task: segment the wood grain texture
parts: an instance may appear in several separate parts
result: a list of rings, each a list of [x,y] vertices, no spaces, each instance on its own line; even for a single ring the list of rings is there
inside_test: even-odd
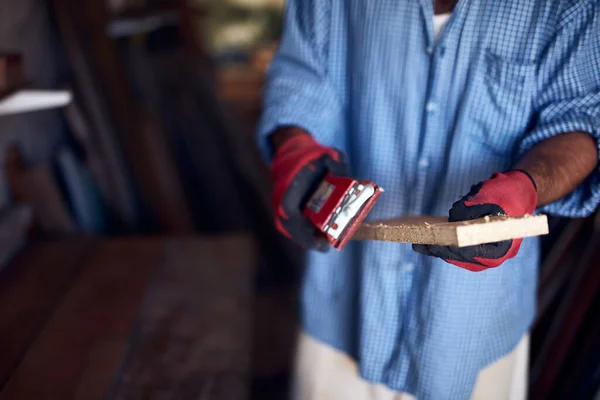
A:
[[[211,238],[142,238],[62,241],[32,246],[3,272],[0,286],[0,370],[3,374],[0,400],[27,399],[108,399],[155,398],[238,400],[249,398],[252,337],[253,279],[259,255],[250,235]]]
[[[445,217],[419,216],[409,216],[396,219],[367,223],[363,223],[354,236],[354,240],[369,240],[423,244],[430,244],[463,247],[525,237],[544,235],[548,233],[548,223],[546,215],[538,215],[515,218],[501,216],[489,217],[468,221],[449,223]]]
[[[79,239],[66,242],[50,242],[30,244],[27,250],[20,253],[0,274],[0,355],[0,374],[2,385],[8,380],[13,370],[25,355],[28,348],[38,335],[56,307],[76,278],[81,260],[94,243],[91,239]]]
[[[124,349],[147,285],[161,257],[163,248],[157,239],[153,244],[150,240],[121,239],[101,242],[87,257],[79,278],[65,296],[63,300],[1,392],[0,399],[39,399],[70,399],[86,390],[86,399],[98,399],[103,398]]]
[[[252,278],[257,262],[257,253],[251,240],[246,236],[205,240],[192,239],[172,241],[167,245],[163,266],[158,272],[146,298],[137,327],[130,340],[130,348],[114,390],[109,397],[114,399],[155,398],[233,400],[242,400],[248,397],[252,338]]]

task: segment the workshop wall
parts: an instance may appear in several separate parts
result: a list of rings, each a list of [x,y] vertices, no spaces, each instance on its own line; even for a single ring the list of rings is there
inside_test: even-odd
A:
[[[40,89],[57,88],[62,79],[64,69],[59,59],[58,40],[52,28],[46,1],[40,0],[0,0],[0,52],[16,52],[21,54],[24,62],[24,74],[30,86]],[[49,110],[0,118],[0,165],[4,165],[6,147],[14,142],[18,143],[27,163],[40,163],[49,161],[53,150],[64,138],[64,125],[60,110]],[[0,173],[0,208],[8,203],[10,198],[6,177]]]

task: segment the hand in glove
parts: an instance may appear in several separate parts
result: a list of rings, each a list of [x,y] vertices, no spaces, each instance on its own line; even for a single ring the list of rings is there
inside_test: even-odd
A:
[[[332,148],[323,146],[307,133],[299,133],[286,138],[278,147],[275,153],[271,170],[274,183],[273,204],[275,212],[275,223],[278,230],[283,234],[305,248],[325,251],[329,248],[329,244],[325,238],[318,235],[318,231],[311,221],[302,215],[302,208],[324,178],[327,173],[331,172],[338,176],[348,176],[348,167],[344,160],[343,154]]]
[[[503,215],[518,217],[533,213],[536,208],[538,199],[536,185],[532,178],[522,170],[512,170],[507,172],[494,174],[491,178],[472,187],[470,192],[460,200],[455,203],[449,212],[449,222],[477,219],[486,216]],[[449,246],[421,245],[413,245],[413,249],[420,253],[441,258],[452,264],[471,271],[477,272],[500,266],[506,260],[516,256],[523,239],[515,239],[496,243],[485,244],[460,248]]]

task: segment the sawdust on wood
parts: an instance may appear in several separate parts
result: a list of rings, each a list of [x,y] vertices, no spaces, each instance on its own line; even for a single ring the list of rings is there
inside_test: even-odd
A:
[[[543,215],[518,217],[499,216],[488,216],[475,220],[455,222],[447,222],[446,217],[423,216],[408,216],[395,219],[362,224],[353,239],[425,244],[432,244],[458,246],[460,247],[525,237],[543,235],[548,233],[547,217]]]

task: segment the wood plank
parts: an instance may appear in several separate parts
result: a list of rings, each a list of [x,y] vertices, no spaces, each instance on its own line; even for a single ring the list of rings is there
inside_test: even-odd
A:
[[[372,240],[421,244],[431,244],[462,247],[502,241],[512,239],[543,235],[548,234],[548,223],[546,215],[538,215],[519,218],[500,216],[489,217],[468,221],[449,223],[445,217],[415,216],[409,216],[396,219],[367,223],[363,223],[353,238],[359,240]]]
[[[246,212],[246,205],[250,198],[242,193],[242,183],[238,181],[232,172],[230,161],[234,157],[219,143],[225,135],[216,106],[204,97],[209,95],[206,88],[198,89],[199,72],[195,70],[190,72],[191,65],[187,54],[180,50],[166,51],[147,57],[145,64],[141,58],[136,65],[154,65],[160,94],[152,99],[154,108],[162,113],[167,129],[173,133],[173,148],[182,170],[190,202],[196,206],[196,217],[199,227],[206,231],[239,231],[249,229],[251,214]],[[202,109],[201,113],[197,112],[200,104]]]
[[[155,119],[147,120],[143,105],[137,100],[130,81],[120,59],[117,46],[106,34],[106,27],[108,20],[105,1],[101,0],[89,0],[85,2],[70,0],[53,0],[60,27],[66,42],[70,42],[96,69],[93,78],[101,87],[101,92],[106,100],[107,109],[112,112],[109,116],[114,123],[114,131],[130,166],[143,203],[149,212],[145,219],[149,226],[158,225],[160,231],[172,234],[190,234],[190,218],[179,176],[170,169],[165,167],[165,163],[174,164],[173,157],[159,135],[165,135],[161,126],[154,124]]]
[[[0,99],[6,94],[9,93],[15,88],[20,86],[25,82],[23,70],[23,64],[21,55],[16,53],[4,53],[0,55]]]
[[[21,177],[21,183],[25,196],[25,202],[32,207],[35,218],[39,221],[41,229],[45,232],[62,234],[75,232],[77,228],[52,172],[48,166],[44,165],[40,165],[28,169],[22,172]]]
[[[77,156],[73,150],[68,146],[63,146],[57,151],[56,158],[56,165],[62,184],[62,188],[69,205],[69,208],[80,231],[92,235],[99,235],[108,232],[109,220],[110,215],[97,185],[88,166],[86,165],[84,160]]]
[[[15,144],[10,144],[5,151],[5,159],[4,163],[5,175],[10,188],[11,197],[13,202],[18,203],[24,203],[27,197],[22,179],[22,171],[26,168],[22,153],[19,147]]]
[[[187,175],[185,181],[189,191],[190,202],[196,206],[199,227],[230,231],[251,229],[259,237],[265,259],[262,276],[271,279],[293,280],[290,273],[301,270],[302,254],[298,247],[277,232],[272,222],[273,214],[270,198],[272,190],[268,169],[258,162],[259,156],[250,134],[243,134],[244,128],[236,124],[216,96],[212,82],[199,64],[192,62],[189,55],[179,48],[168,52],[162,51],[152,55],[148,64],[155,65],[155,79],[159,84],[160,90],[156,105],[178,142],[177,149],[178,159],[186,161],[187,168],[181,168]],[[198,113],[198,104],[202,104],[202,112]],[[290,268],[281,269],[282,264]]]
[[[163,252],[160,239],[119,239],[100,242],[87,258],[79,279],[69,292],[4,388],[0,395],[0,399],[71,399],[85,388],[94,388],[94,393],[87,393],[87,399],[103,398],[124,347],[146,288]],[[103,362],[98,362],[100,352]]]
[[[170,145],[166,139],[169,135],[164,129],[160,120],[155,114],[144,112],[143,121],[144,136],[148,156],[153,162],[147,166],[154,178],[157,189],[156,197],[158,200],[156,206],[156,213],[160,225],[166,234],[189,235],[195,232],[193,217],[179,175],[176,164],[171,152]]]
[[[0,274],[0,355],[0,379],[3,386],[12,371],[25,354],[28,347],[37,336],[57,305],[77,276],[79,263],[93,244],[92,239],[75,239],[67,241],[32,243],[11,262]]]
[[[31,208],[25,205],[17,205],[6,208],[0,211],[0,269],[11,260],[26,243],[27,239],[27,235],[31,225],[32,216],[32,212]]]
[[[81,374],[73,396],[73,400],[104,400],[109,389],[114,372],[122,358],[127,345],[127,337],[122,338],[99,340],[91,346],[87,360]]]
[[[111,171],[111,163],[109,157],[105,152],[102,145],[97,136],[93,135],[92,129],[89,120],[81,106],[77,101],[73,101],[64,109],[64,113],[70,128],[71,133],[75,139],[83,148],[85,152],[85,159],[99,187],[104,199],[112,210],[119,210],[119,201],[118,184],[115,180],[115,176]]]
[[[243,400],[248,397],[252,339],[252,299],[253,275],[257,262],[257,253],[249,237],[241,236],[204,240],[194,239],[172,240],[167,247],[164,264],[155,278],[144,304],[139,324],[130,342],[131,347],[118,381],[110,398],[120,399],[143,398],[161,398],[190,399],[194,398]]]
[[[68,56],[77,89],[83,113],[90,117],[91,140],[106,166],[107,175],[110,179],[111,196],[107,197],[116,215],[125,229],[129,231],[134,230],[140,226],[139,198],[136,194],[137,187],[128,166],[119,139],[119,128],[112,115],[102,82],[98,80],[100,66],[89,51],[89,43],[77,28],[77,19],[66,0],[55,0],[52,2],[56,20],[62,37],[62,43]]]

